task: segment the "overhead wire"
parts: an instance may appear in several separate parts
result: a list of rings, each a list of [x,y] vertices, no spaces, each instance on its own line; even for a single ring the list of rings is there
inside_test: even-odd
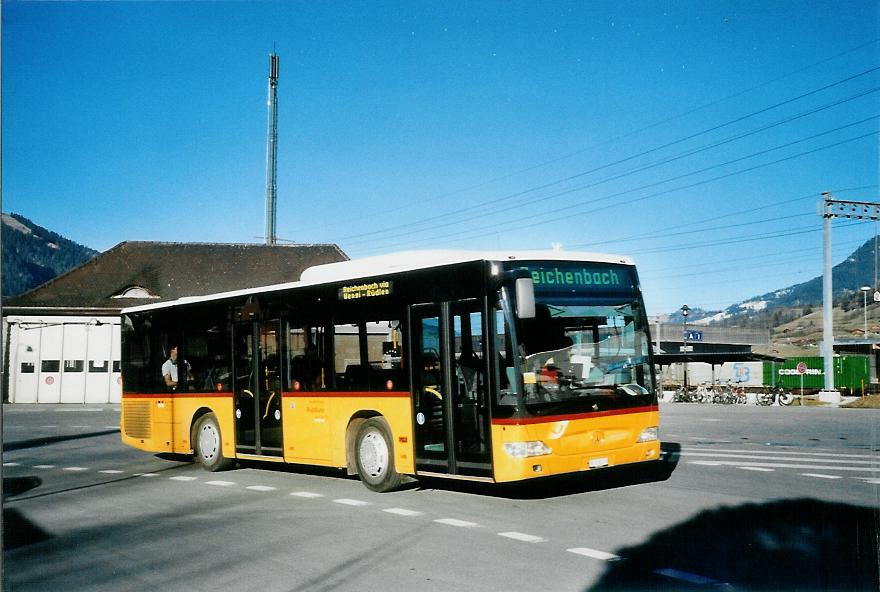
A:
[[[428,201],[436,201],[485,187],[494,183],[559,162],[584,153],[640,134],[651,129],[673,122],[698,112],[748,94],[801,73],[811,70],[817,67],[876,44],[880,41],[880,36],[822,59],[733,93],[697,106],[615,137],[546,161],[495,177],[491,179],[471,185],[467,187],[446,192],[427,198]],[[383,215],[388,212],[398,212],[402,208],[399,204],[393,208],[367,216]],[[422,208],[425,200],[409,200],[410,207]]]
[[[786,205],[809,199],[821,199],[821,194],[813,192],[799,197],[776,201],[749,209],[738,209],[722,214],[699,220],[690,221],[678,224],[664,226],[662,230],[623,237],[588,243],[582,243],[581,246],[589,247],[605,244],[614,244],[636,240],[655,238],[659,236],[670,236],[669,231],[681,228],[696,229],[702,232],[709,229],[698,229],[699,225],[736,216],[740,216]],[[870,184],[851,188],[833,189],[832,193],[839,194],[868,189],[877,188],[878,184]]]
[[[533,227],[549,223],[555,220],[535,221],[543,214],[531,215],[527,225],[511,226],[505,222],[489,226],[483,225],[478,229],[467,229],[454,233],[436,234],[436,229],[462,223],[461,218],[446,224],[435,224],[439,220],[467,212],[484,210],[500,203],[506,203],[508,207],[492,209],[493,216],[517,209],[521,205],[513,205],[517,197],[529,196],[526,200],[531,205],[538,201],[549,201],[598,184],[631,176],[665,164],[669,164],[747,137],[848,102],[878,91],[880,87],[867,90],[764,126],[683,153],[657,162],[645,164],[587,185],[559,190],[560,185],[590,174],[639,158],[722,128],[785,105],[877,71],[878,66],[762,109],[685,137],[598,167],[507,195],[417,220],[407,225],[430,226],[433,236],[396,244],[418,244],[457,237],[478,235],[482,236],[494,229],[502,228],[507,231]],[[876,131],[859,135],[778,159],[681,186],[596,208],[596,201],[609,200],[669,183],[767,154],[771,152],[785,149],[844,129],[875,120],[878,115],[861,120],[751,154],[631,189],[592,200],[588,204],[576,203],[544,213],[543,217],[592,213],[657,197],[677,191],[682,191],[723,179],[757,170],[875,136],[880,132]],[[778,232],[761,233],[718,241],[704,241],[696,244],[712,246],[731,244],[819,232],[818,225],[807,228],[788,229]],[[651,251],[636,251],[635,254],[653,252],[674,252],[683,248],[691,248],[696,245],[692,240],[687,246],[664,247],[665,251],[658,247]],[[717,226],[699,229],[698,232],[710,232],[725,228],[740,228],[756,222],[746,222],[721,227]],[[577,246],[622,242],[626,240],[646,240],[646,236],[581,244]],[[382,229],[377,231],[362,233],[348,237],[353,239],[385,234],[388,230]],[[673,237],[694,232],[693,228],[688,232],[670,232],[667,226],[663,236]],[[810,214],[795,214],[775,220],[789,220]],[[500,179],[509,177],[519,173],[512,173],[478,185],[483,186]],[[789,203],[816,196],[812,195],[784,201]],[[355,244],[368,244],[376,241],[369,240],[354,240]],[[737,214],[730,213],[712,218],[721,219]],[[425,230],[410,230],[407,235],[417,234]],[[534,199],[537,192],[545,192],[538,200]],[[396,239],[402,236],[398,229],[395,233]],[[523,170],[531,170],[543,165],[536,165]],[[779,205],[760,206],[757,210]],[[468,222],[475,218],[471,216],[463,221]]]
[[[774,232],[768,232],[717,240],[691,241],[687,243],[680,243],[676,245],[638,249],[630,251],[630,255],[635,255],[653,253],[666,253],[696,248],[711,246],[726,246],[770,238],[774,238],[787,237],[811,233],[819,233],[823,231],[819,225],[810,225]],[[845,226],[855,225],[855,223],[840,225]]]
[[[599,207],[592,207],[594,202],[605,201],[693,175],[760,155],[787,146],[792,143],[759,152],[723,163],[635,188],[617,192],[594,199],[590,204],[577,203],[536,214],[530,217],[527,224],[511,226],[507,224],[502,225],[508,231],[535,227],[555,221],[559,214],[587,206],[592,208],[578,213],[596,213],[611,208],[638,202],[701,186],[706,184],[813,154],[876,135],[880,132],[873,131],[765,163],[727,173],[685,185]],[[434,234],[430,237],[404,243],[398,242],[392,244],[418,244],[444,239],[466,236],[483,236],[486,231],[499,225],[484,225],[477,229],[469,229],[441,235]],[[437,224],[434,229],[445,227],[451,224]],[[852,126],[848,124],[840,129]],[[583,246],[579,244],[571,247]]]
[[[593,168],[533,187],[449,212],[431,216],[411,222],[410,225],[425,225],[439,219],[495,204],[536,191],[552,187],[659,151],[716,131],[805,98],[865,76],[880,70],[880,66],[875,66],[856,74],[851,75],[831,83],[752,112],[652,148]],[[338,240],[348,240],[385,233],[386,229],[381,229],[342,237]]]
[[[534,198],[525,197],[529,201],[518,200],[492,212],[496,216],[500,213],[511,211],[528,202],[529,206],[585,189],[591,188],[666,164],[733,142],[825,110],[880,91],[880,87],[876,87],[840,100],[821,106],[774,123],[757,128],[661,161],[656,162],[590,183],[569,188],[561,192],[552,193]],[[768,149],[766,152],[780,149],[846,128],[866,122],[877,117],[869,118],[830,130],[798,141]],[[482,215],[477,214],[434,226],[434,230],[481,218]],[[396,233],[396,237],[409,236],[423,232],[420,228]],[[735,160],[677,177],[678,178],[695,174],[736,162]],[[677,179],[672,178],[629,191],[635,191],[664,183]],[[459,211],[476,209],[483,206],[472,206]],[[762,154],[760,152],[740,159],[750,158]],[[618,195],[593,200],[595,201],[609,199]],[[362,244],[369,241],[354,241],[353,244]]]
[[[729,266],[730,259],[729,255],[725,253],[722,260],[716,259],[707,260],[702,257],[699,263],[685,263],[678,261],[673,265],[666,267],[651,267],[651,273],[659,273],[669,271],[675,271],[710,268],[718,270],[724,262],[725,267]],[[836,254],[849,254],[851,247],[856,245],[861,246],[865,241],[861,239],[842,241],[834,241],[833,247]],[[810,247],[775,251],[771,255],[787,257],[798,254],[821,252],[821,246]],[[737,262],[762,261],[767,261],[768,253],[763,252],[752,256],[745,256],[738,254],[736,258]],[[694,274],[700,274],[705,272],[694,272]]]
[[[879,116],[875,115],[868,118],[825,131],[802,139],[709,167],[606,196],[594,199],[593,202],[604,201],[630,193],[652,187],[751,158],[800,143],[875,119]],[[772,124],[691,152],[685,155],[689,156],[771,128],[846,102],[880,91],[879,86],[847,98]],[[527,204],[532,205],[597,186],[609,180],[617,180],[631,174],[626,173],[586,185],[573,187],[530,200]],[[432,230],[443,228],[482,218],[482,215],[473,215],[433,225]],[[492,211],[493,216],[516,209],[523,204],[514,203]],[[396,238],[420,234],[424,230],[418,229],[396,232]],[[647,166],[632,172],[640,172],[681,158],[680,156]],[[379,239],[352,240],[349,244],[368,244]],[[483,206],[471,206],[460,211],[470,210]]]

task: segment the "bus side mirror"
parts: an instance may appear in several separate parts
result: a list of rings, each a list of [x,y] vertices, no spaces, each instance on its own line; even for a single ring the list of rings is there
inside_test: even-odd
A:
[[[535,309],[535,301],[534,284],[531,278],[517,278],[515,282],[516,310],[516,314],[519,319],[529,319],[534,318],[536,314]]]

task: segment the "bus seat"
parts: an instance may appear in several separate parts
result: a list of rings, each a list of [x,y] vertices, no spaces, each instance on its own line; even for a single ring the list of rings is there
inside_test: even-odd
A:
[[[369,389],[370,367],[369,365],[354,364],[346,366],[343,378],[343,382],[346,388],[351,389]]]

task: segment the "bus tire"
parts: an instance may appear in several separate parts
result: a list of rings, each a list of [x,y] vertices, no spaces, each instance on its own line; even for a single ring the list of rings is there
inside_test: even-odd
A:
[[[386,492],[398,488],[402,482],[401,476],[394,467],[393,441],[390,428],[383,417],[373,417],[363,422],[358,428],[354,447],[355,463],[359,477],[368,489],[378,492]]]
[[[191,439],[195,460],[201,464],[206,470],[213,472],[226,470],[232,467],[233,461],[224,457],[222,451],[222,439],[219,424],[216,417],[213,413],[207,413],[198,419],[192,430]]]

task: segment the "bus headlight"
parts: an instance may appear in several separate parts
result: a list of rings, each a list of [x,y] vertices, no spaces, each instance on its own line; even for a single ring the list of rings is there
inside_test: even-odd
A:
[[[503,444],[503,448],[508,455],[514,458],[524,458],[551,454],[552,450],[540,441],[530,441],[526,442],[516,442]]]
[[[659,427],[653,426],[644,429],[639,436],[637,440],[639,443],[655,441],[659,440]]]

